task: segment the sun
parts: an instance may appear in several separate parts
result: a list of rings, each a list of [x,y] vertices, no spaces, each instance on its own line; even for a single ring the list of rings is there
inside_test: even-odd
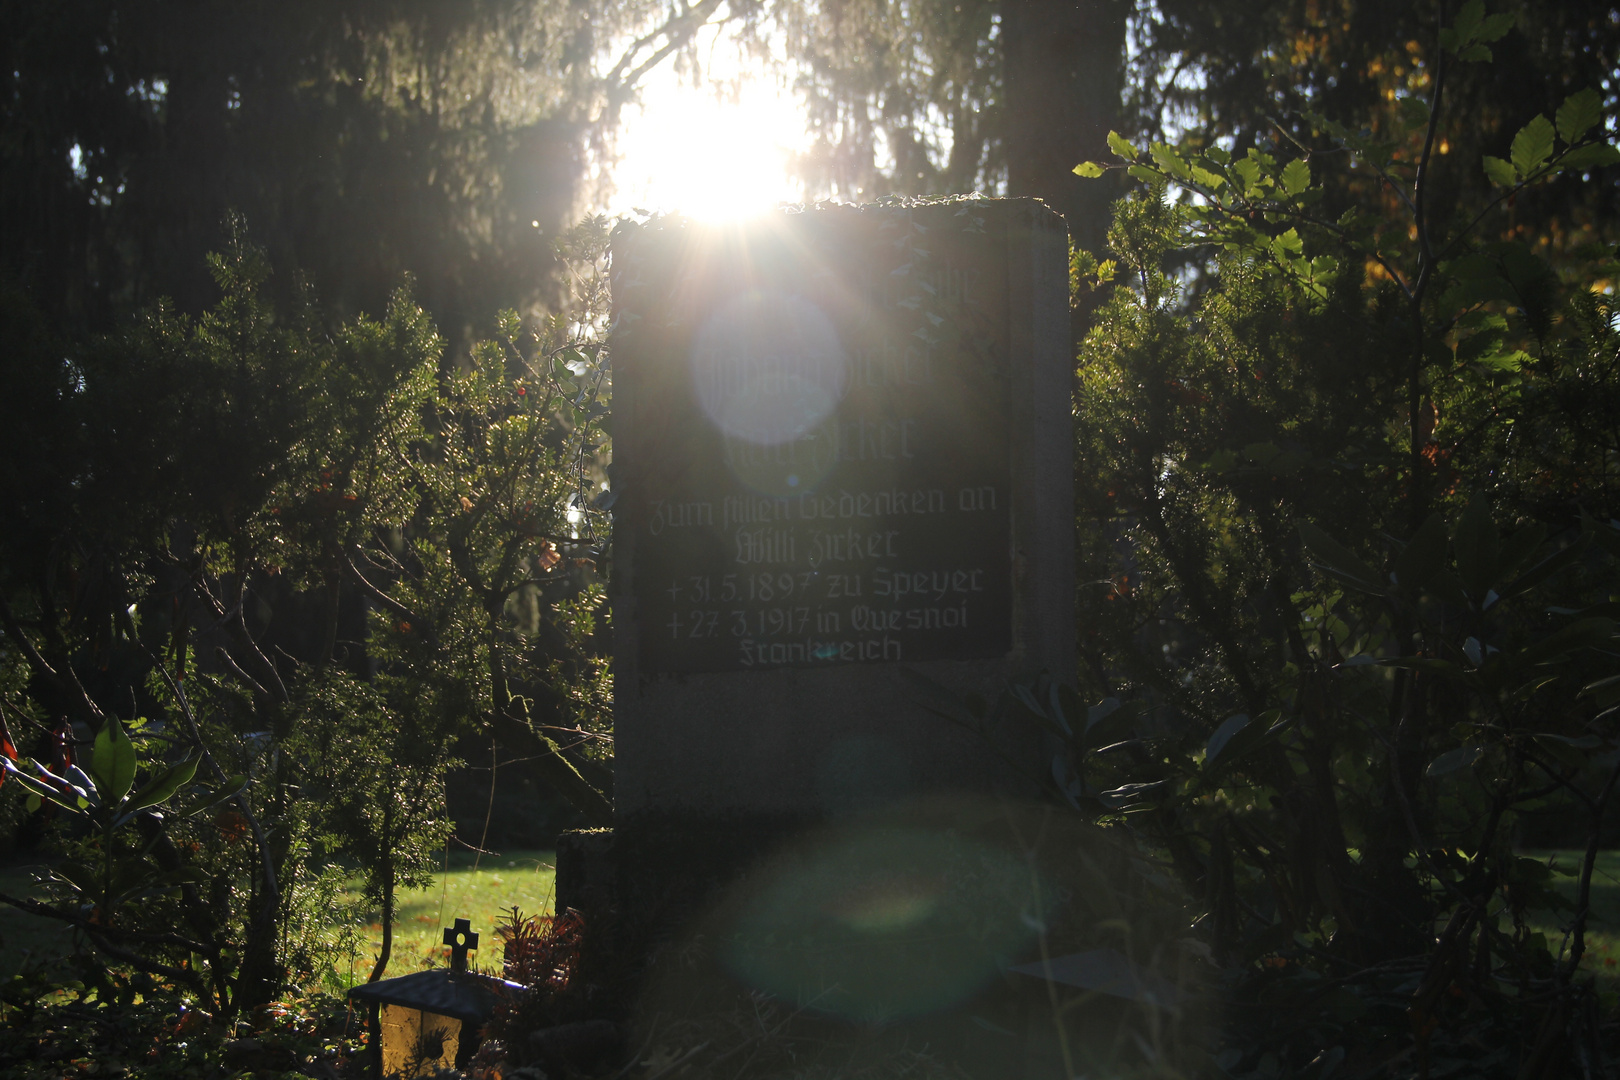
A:
[[[804,117],[784,76],[746,66],[740,56],[728,53],[723,42],[706,49],[706,85],[696,87],[667,68],[654,73],[643,88],[640,105],[627,109],[618,142],[619,158],[612,173],[615,190],[608,207],[609,213],[627,213],[634,209],[676,211],[705,222],[740,220],[769,211],[784,202],[802,201],[804,186],[791,176],[792,157],[807,143]]]

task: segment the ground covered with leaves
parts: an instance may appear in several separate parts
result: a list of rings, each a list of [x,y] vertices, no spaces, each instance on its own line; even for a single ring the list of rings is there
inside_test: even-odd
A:
[[[228,1077],[313,1077],[328,1080],[365,1075],[366,1034],[363,1013],[351,1011],[343,1001],[322,994],[279,1001],[231,1022],[221,1022],[179,998],[159,992],[149,997],[88,994],[75,998],[69,989],[54,990],[47,999],[27,1001],[25,976],[19,976],[6,995],[5,1022],[0,1028],[0,1076],[7,1080],[58,1080],[82,1077],[138,1077],[142,1080],[218,1080]]]

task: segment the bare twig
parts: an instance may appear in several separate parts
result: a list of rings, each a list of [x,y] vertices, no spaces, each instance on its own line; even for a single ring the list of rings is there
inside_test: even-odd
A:
[[[264,877],[266,910],[273,911],[280,897],[271,849],[266,835],[244,791],[238,793],[233,800],[251,829],[260,854]],[[201,736],[200,729],[181,683],[175,680],[170,672],[153,658],[154,666],[168,685],[179,705],[193,743],[216,783],[223,784],[228,777],[217,762]]]
[[[216,650],[217,657],[232,671],[240,678],[256,693],[266,695],[265,689],[244,670],[236,662],[226,647],[220,645]]]
[[[1620,778],[1620,761],[1611,770],[1599,797],[1592,802],[1591,821],[1587,848],[1584,855],[1578,887],[1575,917],[1572,925],[1570,953],[1567,964],[1560,973],[1566,986],[1577,969],[1584,953],[1584,935],[1590,908],[1591,882],[1599,848],[1602,819],[1609,800]]]
[[[1423,149],[1421,153],[1414,185],[1414,198],[1411,206],[1419,249],[1419,273],[1413,289],[1412,300],[1414,305],[1420,303],[1433,272],[1435,265],[1427,223],[1425,198],[1433,165],[1433,147],[1438,127],[1446,73],[1446,50],[1442,47],[1439,51],[1430,106],[1430,111]],[[1441,3],[1440,22],[1444,24],[1445,6]]]
[[[154,934],[127,930],[106,924],[93,922],[82,915],[29,898],[18,898],[0,892],[0,902],[31,914],[66,923],[77,928],[108,937],[149,945],[166,945],[205,955],[212,955],[213,946],[172,933]]]
[[[68,694],[78,708],[98,727],[103,721],[102,711],[89,696],[73,670],[70,661],[65,661],[60,670],[52,666],[38,650],[20,626],[4,596],[0,596],[0,622],[8,636],[14,641],[37,676],[48,684]]]

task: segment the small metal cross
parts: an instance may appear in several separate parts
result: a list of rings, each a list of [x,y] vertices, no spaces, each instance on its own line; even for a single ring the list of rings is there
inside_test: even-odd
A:
[[[443,943],[451,947],[451,969],[458,972],[467,970],[467,952],[478,948],[479,934],[471,930],[470,923],[468,919],[456,919],[453,926],[445,928],[443,932]]]

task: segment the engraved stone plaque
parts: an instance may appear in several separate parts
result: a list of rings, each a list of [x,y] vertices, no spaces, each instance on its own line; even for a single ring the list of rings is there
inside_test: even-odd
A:
[[[659,404],[653,415],[617,435],[617,452],[641,465],[616,509],[616,533],[634,532],[641,672],[657,674],[1002,656],[1012,641],[1005,241],[985,231],[939,228],[896,214],[868,220],[849,214],[788,216],[748,236],[745,253],[695,235],[667,241],[638,270],[643,281],[660,283],[636,298],[633,346],[615,348],[616,370]]]
[[[1007,760],[1042,761],[1034,742],[989,751],[980,737],[952,727],[920,705],[908,669],[953,692],[993,697],[1006,678],[1043,670],[1064,678],[1073,657],[1073,515],[1066,237],[1061,219],[1036,201],[967,199],[930,205],[817,209],[720,229],[666,217],[619,229],[613,244],[614,483],[615,803],[618,816],[811,819],[857,803],[931,792],[1016,789]]]

